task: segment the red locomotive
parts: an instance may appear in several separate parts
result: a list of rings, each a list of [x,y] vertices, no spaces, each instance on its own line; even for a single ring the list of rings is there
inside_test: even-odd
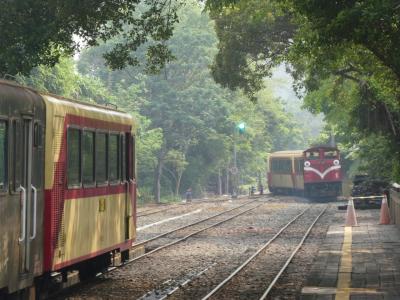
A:
[[[323,147],[322,146],[308,149],[303,152],[304,158],[304,192],[306,196],[337,196],[341,195],[342,189],[342,177],[339,150],[335,147]]]
[[[325,197],[335,197],[341,195],[342,189],[342,179],[340,159],[340,155],[339,151],[336,147],[318,146],[306,150],[284,151],[280,151],[273,153],[269,156],[269,161],[268,184],[270,191],[277,194],[281,193],[286,194],[297,194],[312,197],[316,197],[320,196]]]

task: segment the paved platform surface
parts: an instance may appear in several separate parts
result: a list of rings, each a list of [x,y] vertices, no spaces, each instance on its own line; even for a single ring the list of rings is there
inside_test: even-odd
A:
[[[299,299],[308,300],[320,299],[333,300],[345,299],[358,300],[365,299],[400,300],[400,229],[393,225],[377,225],[379,214],[379,210],[357,211],[359,222],[359,227],[345,227],[341,225],[330,226],[323,244],[315,261]]]

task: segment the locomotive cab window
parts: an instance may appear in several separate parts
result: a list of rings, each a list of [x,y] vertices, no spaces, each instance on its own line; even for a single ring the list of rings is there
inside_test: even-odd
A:
[[[306,152],[306,158],[309,160],[318,159],[320,158],[320,154],[319,151],[308,151],[310,152]]]
[[[67,139],[67,174],[68,186],[72,187],[76,187],[80,186],[81,180],[81,173],[80,169],[81,163],[81,130],[73,128],[68,128]]]
[[[0,191],[2,191],[6,190],[7,184],[7,172],[6,174],[7,168],[7,142],[8,138],[7,131],[7,123],[4,121],[0,121]]]
[[[324,153],[324,158],[329,159],[333,159],[338,158],[338,152],[335,150],[325,150]]]

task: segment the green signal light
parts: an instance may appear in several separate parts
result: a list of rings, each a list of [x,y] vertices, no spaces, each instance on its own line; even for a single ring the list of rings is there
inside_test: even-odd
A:
[[[245,128],[246,126],[244,122],[240,122],[237,126],[239,133],[243,133],[245,132]]]

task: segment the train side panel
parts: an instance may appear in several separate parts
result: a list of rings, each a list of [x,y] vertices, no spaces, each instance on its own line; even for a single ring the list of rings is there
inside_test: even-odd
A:
[[[294,172],[293,174],[294,178],[294,188],[297,193],[302,194],[304,190],[304,178],[303,173],[304,161],[302,158],[296,157],[293,162],[294,166],[293,168]]]
[[[58,247],[56,248],[53,266],[54,269],[59,269],[76,263],[114,249],[122,247],[125,243],[126,239],[125,230],[125,194],[99,196],[77,199],[70,199],[65,202],[61,229],[58,239]]]
[[[0,232],[0,299],[3,293],[11,293],[29,287],[33,284],[35,276],[41,275],[43,262],[43,186],[44,180],[43,175],[44,151],[42,141],[43,141],[45,113],[44,102],[38,94],[28,89],[22,88],[12,83],[0,81],[0,217],[1,221]]]
[[[65,101],[48,96],[44,96],[48,108],[46,114],[48,129],[46,136],[46,174],[45,179],[46,205],[45,262],[45,271],[58,270],[84,261],[110,251],[128,249],[135,238],[135,196],[136,186],[133,169],[134,162],[132,138],[134,127],[132,119],[125,114],[113,111],[105,113],[102,109]],[[82,174],[78,174],[79,183],[71,184],[72,179],[68,177],[70,165],[74,163],[75,157],[67,157],[74,153],[74,147],[79,149],[78,153],[82,153],[83,136],[85,132],[93,132],[95,141],[99,137],[105,138],[107,147],[105,151],[111,151],[109,146],[111,135],[116,136],[119,156],[118,161],[120,169],[118,174],[122,174],[123,166],[120,162],[124,161],[124,166],[132,166],[127,168],[123,179],[120,175],[113,183],[108,178],[101,182],[96,181],[92,184],[84,185],[82,179]],[[99,161],[96,150],[93,150],[96,157],[94,169],[103,168],[103,163]],[[78,144],[74,144],[73,139],[68,137],[69,131],[79,135]],[[81,165],[83,154],[78,154]]]
[[[302,156],[302,151],[298,150],[299,151],[282,151],[276,152],[271,154],[268,161],[269,168],[268,177],[268,186],[270,191],[274,193],[292,193],[301,192],[304,188],[304,182],[303,177],[302,170],[298,168],[298,161]]]

